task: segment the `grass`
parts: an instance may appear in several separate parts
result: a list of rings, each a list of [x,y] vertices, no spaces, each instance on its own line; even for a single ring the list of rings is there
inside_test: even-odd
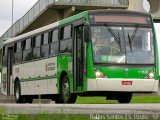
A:
[[[18,120],[90,120],[90,115],[82,115],[68,114],[55,114],[57,115],[53,114],[39,114],[35,115],[18,115]]]
[[[52,114],[42,113],[30,115],[21,114],[13,116],[15,115],[11,115],[17,119],[13,119],[15,120],[93,120],[90,117],[90,115],[86,115],[78,114],[80,115],[72,114],[68,114],[64,113],[63,109],[62,112],[62,114]],[[106,98],[104,97],[78,97],[76,103],[77,104],[118,104],[117,100],[106,100]],[[132,98],[131,103],[160,103],[160,96],[156,95],[148,94],[144,95],[134,95]],[[2,114],[8,111],[7,110],[6,108],[1,106],[0,109],[0,114]],[[3,116],[0,118],[4,117],[6,116]]]
[[[106,100],[106,97],[78,97],[77,102],[76,100],[76,104],[118,104],[117,100]],[[142,96],[140,95],[136,96],[138,95],[134,95],[132,98],[131,103],[160,103],[160,96],[156,95],[142,95]]]
[[[7,110],[5,107],[1,106],[0,107],[0,114],[2,114],[6,112]]]

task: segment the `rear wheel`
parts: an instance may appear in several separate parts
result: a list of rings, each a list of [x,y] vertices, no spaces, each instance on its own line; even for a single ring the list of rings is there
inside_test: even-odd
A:
[[[20,83],[18,80],[15,85],[14,96],[15,94],[15,99],[16,103],[32,103],[33,100],[34,99],[29,96],[22,96],[21,94],[21,90]]]
[[[27,96],[23,97],[24,104],[25,103],[30,103],[30,105],[33,101],[33,97],[32,99],[30,96]]]
[[[21,91],[20,82],[18,80],[15,84],[14,95],[15,95],[15,99],[16,103],[24,103],[23,97],[21,95]]]
[[[56,97],[55,102],[58,103],[75,103],[77,96],[76,94],[71,94],[70,91],[70,86],[69,82],[68,77],[69,76],[65,75],[62,77],[61,88],[61,94]]]
[[[118,94],[116,96],[119,103],[129,103],[131,101],[132,97],[132,93],[128,92],[124,92],[120,93],[116,93]]]

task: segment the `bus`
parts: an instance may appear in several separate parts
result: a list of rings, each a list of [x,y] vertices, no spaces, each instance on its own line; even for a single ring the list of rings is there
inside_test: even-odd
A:
[[[6,95],[14,95],[16,103],[32,103],[33,99],[37,99],[39,96],[44,99],[50,99],[58,103],[75,103],[78,96],[105,96],[107,100],[118,100],[119,103],[128,103],[131,101],[133,93],[152,93],[158,91],[159,76],[158,75],[158,59],[157,42],[152,18],[150,14],[132,11],[120,10],[92,10],[86,11],[80,13],[32,31],[9,39],[3,42],[2,71],[2,82],[1,91]]]

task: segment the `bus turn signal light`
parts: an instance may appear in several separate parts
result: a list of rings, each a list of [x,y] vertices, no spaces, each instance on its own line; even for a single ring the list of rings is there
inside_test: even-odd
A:
[[[144,78],[147,79],[154,79],[155,73],[156,72],[152,71]]]
[[[95,68],[95,70],[94,68],[96,78],[105,78],[105,75],[100,71]]]

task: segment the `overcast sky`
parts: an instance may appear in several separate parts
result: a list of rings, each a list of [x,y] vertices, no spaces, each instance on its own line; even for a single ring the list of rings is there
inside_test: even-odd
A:
[[[0,0],[0,36],[11,26],[12,22],[12,0]],[[21,18],[38,0],[13,0],[14,2],[14,22]]]

